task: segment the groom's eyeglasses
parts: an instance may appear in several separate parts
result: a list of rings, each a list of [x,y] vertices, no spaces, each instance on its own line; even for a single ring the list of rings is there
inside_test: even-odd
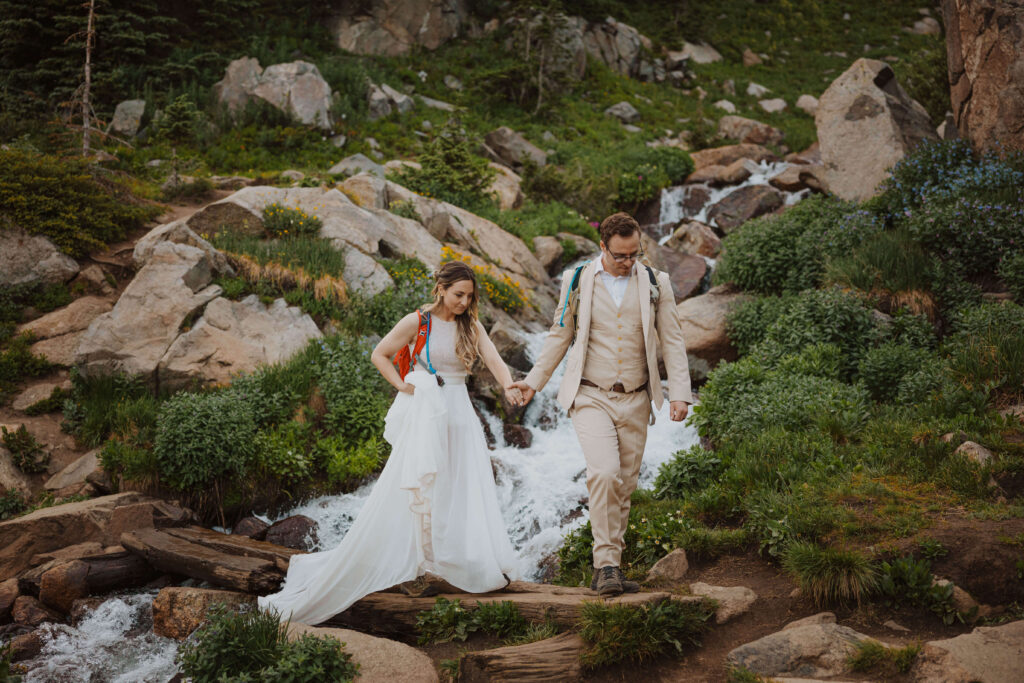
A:
[[[636,261],[644,255],[643,249],[629,254],[619,254],[609,251],[608,253],[615,262],[620,263],[627,261]]]

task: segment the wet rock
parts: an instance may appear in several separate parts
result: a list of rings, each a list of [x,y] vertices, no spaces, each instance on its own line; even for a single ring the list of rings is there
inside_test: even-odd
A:
[[[20,624],[31,627],[36,627],[43,623],[63,623],[63,617],[59,612],[44,605],[37,598],[27,595],[21,595],[16,599],[12,608],[12,617],[14,622]]]
[[[928,641],[922,648],[912,672],[916,680],[932,683],[967,683],[975,681],[1011,681],[1020,679],[1020,674],[1024,667],[1024,621],[1017,621],[1001,626],[975,628],[971,633],[944,640]]]
[[[31,235],[19,228],[12,226],[0,230],[0,286],[47,284],[63,283],[73,278],[81,269],[76,261],[60,251],[48,238],[38,235]]]
[[[815,119],[827,180],[832,191],[842,199],[862,201],[875,195],[879,185],[889,174],[889,169],[922,141],[938,139],[926,111],[901,88],[892,69],[882,61],[861,58],[834,81],[821,97]]]
[[[65,614],[69,613],[74,601],[89,596],[88,578],[90,566],[79,559],[57,565],[43,574],[41,578],[39,598],[40,602]]]
[[[17,662],[33,659],[41,654],[44,645],[43,634],[39,629],[31,632],[22,634],[17,636],[11,640],[11,662]]]
[[[680,548],[676,548],[655,563],[650,569],[646,578],[646,582],[652,582],[660,580],[675,582],[683,580],[689,568],[688,558],[684,549]]]
[[[715,586],[700,582],[691,584],[691,592],[695,595],[713,599],[718,603],[715,614],[715,623],[721,625],[748,612],[751,606],[757,599],[756,592],[744,586],[727,587]]]
[[[513,447],[521,449],[525,449],[530,447],[532,443],[532,433],[529,428],[522,425],[507,423],[503,423],[503,435],[507,444]]]
[[[267,530],[265,541],[271,543],[294,549],[308,551],[313,550],[319,542],[317,534],[317,523],[310,518],[303,515],[295,515],[274,523]]]
[[[0,582],[0,625],[9,624],[12,619],[12,611],[15,601],[20,595],[17,579],[13,578]]]
[[[711,207],[708,213],[709,219],[717,227],[727,233],[739,227],[748,220],[771,212],[781,207],[783,203],[783,199],[780,193],[772,187],[765,185],[754,185],[739,188]]]
[[[500,355],[510,367],[526,372],[533,367],[526,353],[527,344],[524,330],[510,317],[506,315],[497,315],[497,319],[489,331],[489,335]]]
[[[234,526],[231,533],[235,535],[240,535],[257,540],[264,540],[270,525],[259,518],[253,517],[245,517]]]
[[[153,632],[158,635],[182,641],[205,622],[210,608],[219,603],[233,609],[241,605],[255,602],[255,597],[241,592],[188,587],[168,587],[160,590],[152,605],[153,621]]]
[[[808,625],[778,632],[733,649],[727,656],[727,662],[733,666],[746,668],[755,673],[766,676],[830,677],[846,672],[848,657],[856,652],[859,644],[873,639],[844,626],[826,623]]]
[[[719,119],[718,134],[722,137],[737,140],[742,143],[750,143],[760,145],[779,145],[786,135],[779,129],[758,121],[740,116],[728,115]]]
[[[746,143],[707,149],[692,153],[691,157],[697,170],[711,165],[727,166],[739,159],[749,159],[759,163],[763,161],[774,161],[776,158],[771,151],[759,145]]]
[[[697,221],[684,221],[673,233],[664,246],[684,253],[715,258],[721,250],[721,241],[711,228]]]
[[[69,615],[72,626],[76,626],[84,620],[97,608],[108,599],[104,597],[91,597],[74,600]]]

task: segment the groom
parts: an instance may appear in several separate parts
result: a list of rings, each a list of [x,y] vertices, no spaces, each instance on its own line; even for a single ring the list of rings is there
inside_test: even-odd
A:
[[[686,352],[669,276],[637,262],[642,255],[638,222],[626,213],[615,213],[600,223],[601,256],[580,269],[564,272],[559,302],[549,334],[535,366],[523,381],[516,383],[528,401],[542,389],[568,350],[568,364],[557,397],[570,414],[586,460],[590,516],[593,534],[594,590],[605,597],[638,590],[638,584],[625,579],[619,567],[628,520],[631,493],[635,490],[643,455],[652,400],[659,410],[664,400],[658,368],[658,345],[667,369],[671,421],[683,421],[692,402]]]

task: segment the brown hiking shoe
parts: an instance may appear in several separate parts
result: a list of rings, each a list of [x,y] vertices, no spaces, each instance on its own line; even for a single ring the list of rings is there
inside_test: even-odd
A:
[[[640,585],[638,582],[627,580],[619,567],[616,567],[617,574],[623,589],[623,593],[637,593],[640,589]]]
[[[613,566],[599,568],[595,573],[595,577],[592,583],[592,589],[596,591],[600,596],[610,597],[621,594],[623,589],[618,568]]]

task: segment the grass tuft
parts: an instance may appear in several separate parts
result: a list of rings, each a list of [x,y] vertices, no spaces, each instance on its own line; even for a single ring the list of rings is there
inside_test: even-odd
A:
[[[700,635],[707,629],[707,622],[715,612],[709,601],[685,602],[677,600],[666,600],[655,604],[631,605],[611,605],[601,602],[584,602],[581,613],[580,636],[592,646],[580,658],[587,669],[623,662],[641,662],[662,654],[682,655],[686,646],[700,646]]]
[[[786,549],[783,565],[797,580],[801,588],[810,595],[817,605],[859,603],[877,589],[877,573],[871,561],[856,551],[821,547],[813,543],[794,542]]]

